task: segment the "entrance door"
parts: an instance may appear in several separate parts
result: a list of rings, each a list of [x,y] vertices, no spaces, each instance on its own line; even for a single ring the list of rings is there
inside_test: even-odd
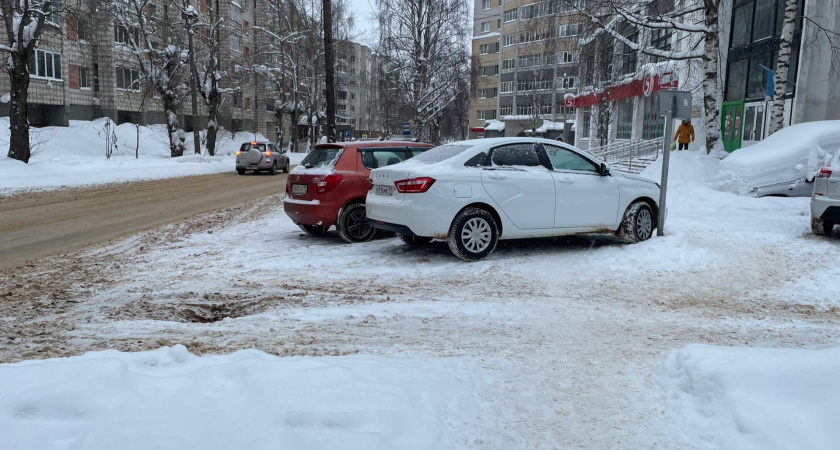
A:
[[[724,102],[722,106],[722,140],[726,151],[731,152],[741,148],[742,138],[743,121],[744,101],[736,101],[734,102]]]
[[[764,138],[765,122],[765,103],[760,103],[746,104],[745,108],[743,124],[742,143],[741,147],[747,147],[755,143],[760,141]]]

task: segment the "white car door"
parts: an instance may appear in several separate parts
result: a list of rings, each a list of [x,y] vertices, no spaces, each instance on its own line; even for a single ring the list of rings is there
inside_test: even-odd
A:
[[[552,174],[556,187],[556,202],[554,228],[601,227],[612,227],[617,224],[619,211],[619,186],[615,176],[600,176],[598,166],[587,158],[569,149],[558,146],[543,145],[554,168]]]
[[[536,145],[532,143],[502,145],[491,150],[490,158],[492,165],[482,169],[482,184],[487,192],[518,229],[553,229],[554,221],[555,197],[554,181],[550,171],[541,164]]]

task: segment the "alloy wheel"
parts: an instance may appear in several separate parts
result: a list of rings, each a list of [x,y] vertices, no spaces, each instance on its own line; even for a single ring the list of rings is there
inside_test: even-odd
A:
[[[347,216],[347,232],[353,239],[361,241],[366,240],[369,234],[373,232],[372,227],[368,224],[365,211],[362,209],[353,211]]]

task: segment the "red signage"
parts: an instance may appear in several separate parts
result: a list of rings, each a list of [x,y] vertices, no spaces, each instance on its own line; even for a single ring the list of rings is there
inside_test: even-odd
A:
[[[602,101],[612,101],[621,100],[636,96],[648,96],[660,90],[678,87],[678,81],[672,72],[667,72],[661,76],[655,75],[648,77],[643,80],[635,80],[622,84],[609,87],[597,94],[593,93],[583,94],[573,98],[574,107],[580,108],[594,105]]]
[[[484,127],[473,127],[469,129],[471,130],[469,131],[474,132],[481,133],[485,131]]]

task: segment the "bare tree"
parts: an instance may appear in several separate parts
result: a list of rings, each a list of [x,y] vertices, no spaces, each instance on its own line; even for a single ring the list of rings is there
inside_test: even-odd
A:
[[[27,102],[30,77],[28,68],[32,60],[39,40],[44,29],[44,23],[50,11],[51,4],[50,0],[0,0],[0,4],[6,32],[7,45],[0,45],[0,50],[9,54],[6,70],[10,78],[11,85],[10,98],[10,139],[8,157],[28,163],[31,156],[30,131]]]

